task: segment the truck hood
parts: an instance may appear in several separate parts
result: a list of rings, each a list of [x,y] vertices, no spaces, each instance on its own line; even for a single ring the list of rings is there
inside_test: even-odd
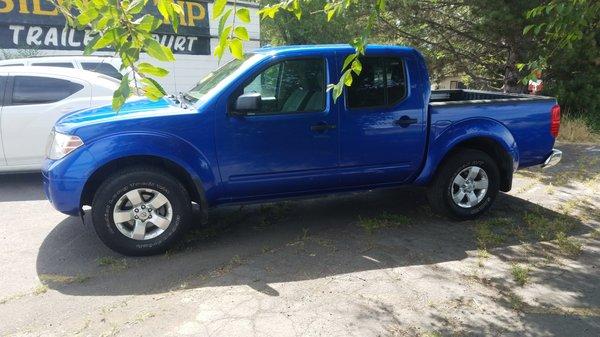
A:
[[[120,111],[115,112],[110,105],[74,112],[64,116],[55,124],[55,129],[60,132],[71,133],[77,129],[97,124],[113,123],[118,124],[122,121],[128,121],[135,122],[135,120],[144,119],[167,118],[171,116],[183,115],[195,113],[196,109],[186,109],[182,108],[168,99],[164,98],[155,102],[145,98],[134,98],[127,101],[122,107]]]

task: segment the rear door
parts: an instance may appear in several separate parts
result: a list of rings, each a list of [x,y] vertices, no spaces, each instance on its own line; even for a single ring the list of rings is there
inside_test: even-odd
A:
[[[84,81],[65,77],[54,77],[49,75],[11,74],[7,87],[5,101],[0,122],[6,162],[10,166],[20,166],[37,165],[41,163],[44,157],[45,146],[48,136],[56,121],[64,114],[89,107],[91,98],[91,89],[89,83]]]
[[[333,54],[302,58],[272,60],[255,71],[242,82],[229,98],[229,113],[217,114],[216,135],[217,152],[221,176],[229,198],[237,200],[271,195],[296,194],[300,192],[324,189],[337,185],[337,181],[334,174],[338,163],[338,145],[337,112],[331,101],[331,97],[326,92],[326,87],[329,82]],[[236,116],[231,105],[241,94],[260,93],[262,98],[262,107],[258,110],[242,116]]]
[[[368,57],[362,59],[362,72],[354,81],[353,85],[345,90],[342,112],[340,116],[340,161],[343,183],[349,185],[366,185],[404,182],[418,168],[423,157],[426,133],[425,112],[422,95],[418,92],[417,79],[418,70],[416,57],[410,54],[389,54],[375,55],[367,53]]]

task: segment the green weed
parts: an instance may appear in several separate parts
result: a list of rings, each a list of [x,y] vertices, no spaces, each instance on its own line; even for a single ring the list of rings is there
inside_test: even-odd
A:
[[[411,220],[406,216],[397,214],[393,214],[385,212],[375,217],[365,218],[359,217],[358,224],[361,227],[370,234],[374,234],[377,230],[385,228],[396,228],[401,226],[410,224]]]
[[[513,264],[511,268],[511,272],[513,277],[513,279],[518,285],[523,286],[529,281],[529,277],[530,269],[527,267],[522,266],[517,264]]]

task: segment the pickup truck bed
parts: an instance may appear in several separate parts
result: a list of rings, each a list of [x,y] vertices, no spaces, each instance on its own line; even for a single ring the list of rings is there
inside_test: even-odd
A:
[[[554,102],[555,98],[549,97],[519,94],[514,94],[498,92],[461,89],[454,90],[434,90],[431,92],[430,105],[436,105],[436,106],[452,104],[479,104],[505,102],[543,101],[549,101]]]

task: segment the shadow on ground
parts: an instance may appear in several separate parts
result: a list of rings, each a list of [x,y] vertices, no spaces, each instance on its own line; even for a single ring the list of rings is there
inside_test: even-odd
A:
[[[188,235],[182,245],[162,256],[142,258],[129,258],[118,255],[105,248],[97,238],[89,223],[83,226],[79,218],[66,218],[48,235],[39,250],[37,261],[37,271],[41,280],[47,275],[55,275],[59,279],[78,280],[74,282],[49,283],[50,287],[68,295],[119,295],[160,293],[175,289],[237,285],[246,285],[267,295],[278,296],[277,291],[270,287],[270,283],[301,281],[361,271],[416,265],[425,265],[464,259],[469,251],[477,250],[473,222],[452,222],[431,214],[423,194],[419,191],[402,189],[324,198],[241,208],[226,208],[213,211],[210,215],[211,227],[198,228]],[[575,232],[584,232],[590,229],[577,220],[508,195],[500,195],[490,215],[478,221],[499,217],[514,217],[517,222],[527,211],[542,214],[545,218],[571,222]],[[389,224],[371,234],[368,230],[372,220],[380,214],[388,214]],[[502,242],[506,246],[517,242]]]
[[[46,198],[42,189],[42,178],[40,173],[22,173],[20,174],[0,174],[0,186],[2,187],[0,195],[0,202],[26,201],[41,200],[45,200]]]

